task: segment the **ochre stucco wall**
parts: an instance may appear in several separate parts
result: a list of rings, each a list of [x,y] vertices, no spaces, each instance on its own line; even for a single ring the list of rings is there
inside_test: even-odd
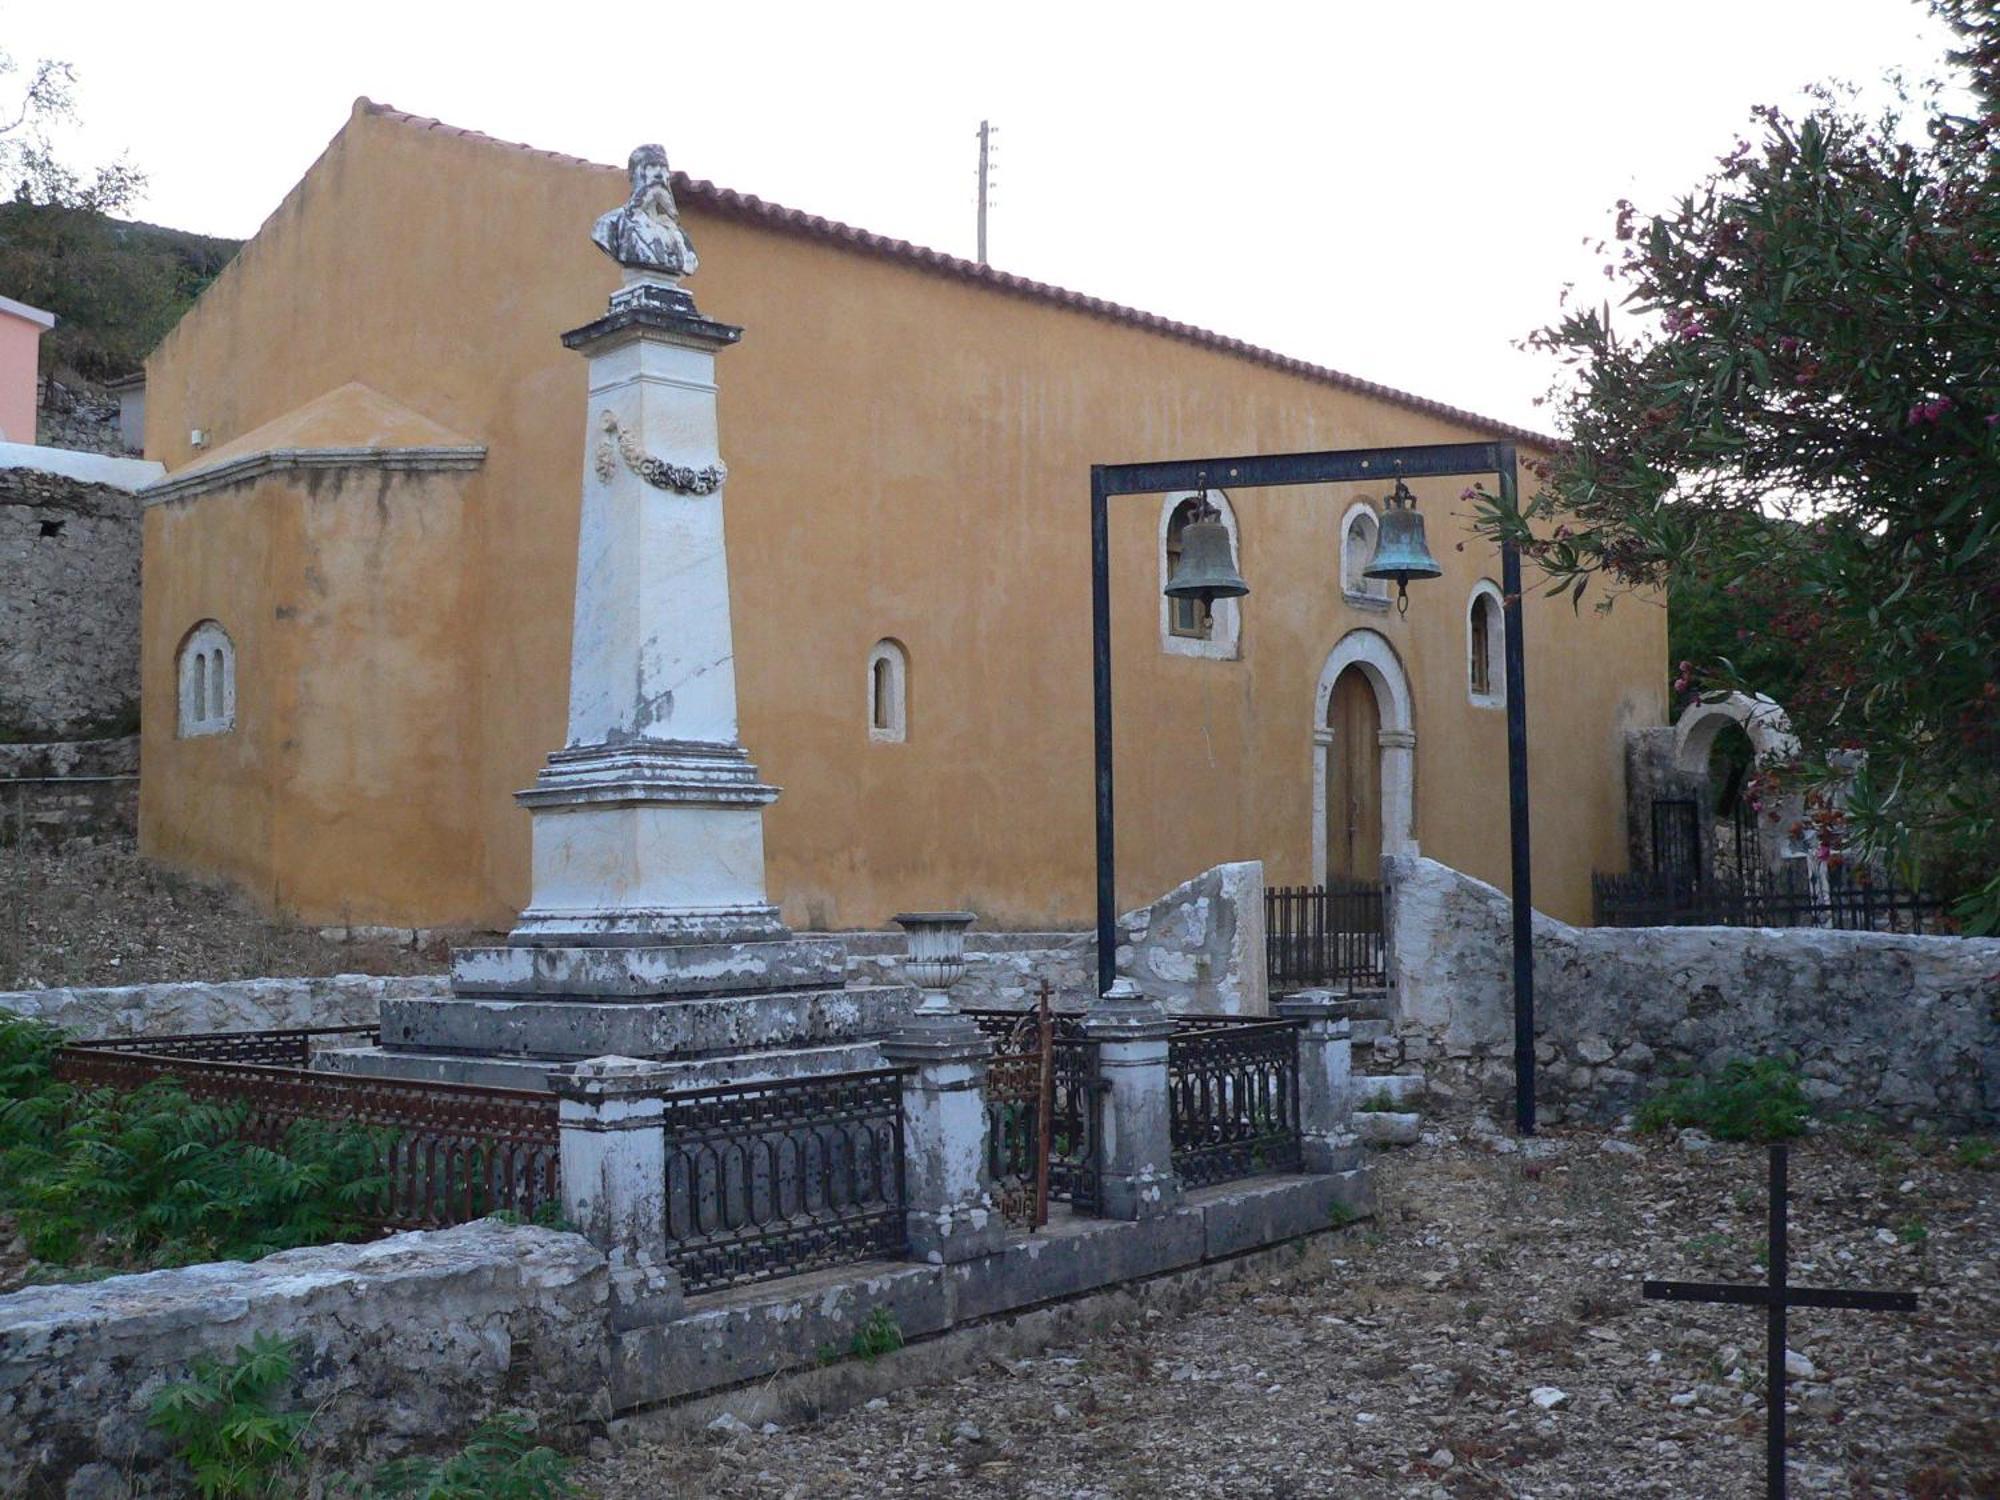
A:
[[[478,475],[431,477],[384,519],[370,481],[310,493],[224,492],[147,516],[144,845],[165,859],[226,872],[312,919],[506,925],[527,897],[527,819],[510,798],[563,738],[586,372],[557,336],[599,314],[617,271],[586,239],[590,219],[623,197],[621,173],[362,111],[149,362],[148,455],[182,468],[191,426],[223,444],[353,379],[489,447]],[[1232,354],[683,202],[704,266],[690,284],[705,312],[747,328],[718,364],[743,741],[783,792],[766,819],[771,891],[797,926],[873,925],[908,907],[969,906],[994,926],[1083,926],[1092,887],[1087,476],[1091,462],[1471,439],[1491,434]],[[1211,863],[1262,857],[1274,882],[1310,878],[1313,693],[1328,653],[1348,629],[1378,628],[1399,652],[1414,690],[1417,833],[1423,852],[1491,881],[1507,877],[1504,715],[1466,702],[1464,611],[1472,585],[1499,561],[1463,527],[1455,482],[1417,485],[1445,579],[1415,588],[1407,618],[1353,609],[1339,599],[1338,528],[1350,491],[1236,492],[1248,581],[1240,661],[1168,657],[1158,647],[1157,499],[1120,499],[1112,517],[1121,900],[1135,905]],[[1665,611],[1627,598],[1608,617],[1533,596],[1527,611],[1538,904],[1571,919],[1587,913],[1589,870],[1623,865],[1622,727],[1661,721]],[[172,741],[172,648],[189,625],[212,613],[234,632],[258,696],[240,690],[238,744]],[[281,552],[318,585],[311,621],[294,621],[295,658],[252,661],[267,623],[231,618],[288,602],[250,589],[245,562]],[[865,720],[865,658],[884,635],[904,642],[911,662],[909,742],[872,744]],[[294,743],[285,778],[255,746],[274,733]],[[295,717],[268,682],[300,670]]]

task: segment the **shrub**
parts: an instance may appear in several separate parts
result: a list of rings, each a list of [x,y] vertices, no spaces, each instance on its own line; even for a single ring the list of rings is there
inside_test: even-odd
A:
[[[210,1258],[253,1259],[281,1249],[367,1234],[387,1186],[377,1134],[350,1126],[303,1120],[288,1127],[275,1150],[243,1139],[250,1104],[193,1099],[170,1077],[130,1091],[80,1089],[55,1080],[51,1065],[62,1034],[34,1022],[0,1020],[0,1210],[12,1214],[36,1259],[56,1263],[99,1262],[123,1268],[185,1264]]]
[[[1971,1170],[1983,1170],[1995,1164],[1996,1147],[1993,1141],[1975,1137],[1962,1140],[1955,1149],[1954,1160],[1959,1167]]]
[[[886,1307],[877,1307],[853,1334],[848,1353],[867,1362],[904,1347],[905,1340],[899,1325],[893,1314]]]
[[[1689,1078],[1670,1085],[1640,1106],[1637,1127],[1648,1132],[1693,1125],[1722,1140],[1770,1142],[1803,1135],[1812,1106],[1791,1063],[1781,1058],[1733,1059],[1716,1076]]]
[[[461,1451],[444,1460],[404,1459],[381,1467],[362,1493],[374,1500],[514,1500],[549,1500],[574,1493],[566,1476],[567,1462],[550,1448],[533,1444],[533,1426],[520,1413],[502,1412],[481,1425]]]
[[[291,1383],[295,1361],[293,1346],[269,1334],[260,1334],[225,1362],[208,1356],[195,1361],[190,1378],[165,1387],[152,1400],[148,1424],[168,1436],[175,1456],[187,1464],[200,1500],[264,1500],[301,1493],[300,1452],[312,1413],[277,1409],[276,1399]],[[552,1500],[572,1494],[562,1456],[532,1442],[533,1423],[519,1412],[501,1412],[483,1423],[460,1451],[443,1459],[405,1458],[380,1466],[367,1482],[339,1472],[328,1478],[327,1492],[373,1500]]]
[[[164,1387],[152,1400],[147,1422],[173,1442],[175,1454],[188,1465],[200,1500],[254,1500],[294,1492],[295,1486],[280,1486],[297,1466],[301,1438],[310,1419],[306,1412],[275,1410],[275,1397],[289,1385],[294,1367],[291,1346],[269,1334],[258,1334],[226,1363],[209,1356],[195,1360],[190,1378]]]

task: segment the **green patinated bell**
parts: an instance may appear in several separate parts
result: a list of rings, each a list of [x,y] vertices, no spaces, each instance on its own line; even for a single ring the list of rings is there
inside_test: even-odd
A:
[[[1165,590],[1167,597],[1199,600],[1206,611],[1217,598],[1232,598],[1247,595],[1250,588],[1237,571],[1227,528],[1211,511],[1207,516],[1189,523],[1182,532],[1180,557]]]
[[[1400,479],[1380,518],[1376,549],[1363,571],[1365,578],[1393,581],[1398,585],[1400,607],[1406,608],[1406,585],[1412,579],[1430,579],[1440,577],[1443,570],[1428,548],[1423,518],[1415,508],[1415,499]]]

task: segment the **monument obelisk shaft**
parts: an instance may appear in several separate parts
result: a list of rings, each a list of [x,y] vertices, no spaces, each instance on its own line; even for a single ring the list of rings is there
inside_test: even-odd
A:
[[[674,212],[664,153],[644,146],[632,156],[633,199],[600,219],[593,238],[625,267],[626,282],[603,317],[563,337],[591,362],[573,639],[568,740],[519,799],[533,815],[532,896],[511,941],[564,946],[744,942],[785,936],[764,886],[762,810],[778,793],[761,782],[738,738],[714,359],[741,331],[703,316],[678,280],[697,263]]]

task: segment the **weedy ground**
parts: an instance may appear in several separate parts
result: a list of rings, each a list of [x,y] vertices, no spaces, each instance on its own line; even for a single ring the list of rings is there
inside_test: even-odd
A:
[[[578,1470],[585,1491],[612,1500],[708,1497],[950,1496],[1088,1500],[1194,1495],[1264,1500],[1609,1496],[1696,1500],[1761,1493],[1763,1322],[1756,1309],[1646,1303],[1640,1279],[1763,1280],[1765,1155],[1757,1146],[1723,1144],[1691,1153],[1666,1136],[1549,1131],[1546,1155],[1498,1154],[1448,1126],[1412,1150],[1377,1156],[1378,1216],[1321,1238],[1287,1272],[1230,1285],[1190,1312],[1106,1326],[1091,1339],[789,1430],[636,1447]],[[1794,1313],[1790,1346],[1813,1363],[1813,1377],[1793,1382],[1791,1493],[1798,1496],[1987,1500],[2000,1490],[2000,1159],[1979,1145],[1848,1128],[1818,1132],[1793,1144],[1792,1274],[1797,1283],[1915,1289],[1918,1314]],[[1546,1411],[1530,1394],[1550,1386],[1564,1394]]]

